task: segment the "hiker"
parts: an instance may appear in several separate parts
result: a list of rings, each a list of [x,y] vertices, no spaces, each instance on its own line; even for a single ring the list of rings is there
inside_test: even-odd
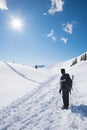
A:
[[[65,69],[61,69],[61,73],[62,75],[60,79],[60,87],[59,91],[60,95],[62,90],[62,92],[63,104],[62,109],[68,109],[69,107],[69,93],[71,93],[72,81],[69,74],[66,74]]]

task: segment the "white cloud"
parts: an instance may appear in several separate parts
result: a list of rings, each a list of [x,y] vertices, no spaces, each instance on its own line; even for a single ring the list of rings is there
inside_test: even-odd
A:
[[[7,5],[6,0],[0,0],[0,9],[3,10],[7,10],[8,9]]]
[[[63,29],[64,31],[70,34],[72,34],[73,29],[73,25],[74,24],[70,23],[65,24],[67,25],[63,24],[64,29],[63,27]]]
[[[63,42],[66,44],[68,40],[68,38],[62,37],[61,40]]]
[[[50,30],[52,31],[47,35],[47,37],[53,39],[51,40],[56,41],[56,37],[54,35],[54,29]]]
[[[48,11],[48,13],[52,15],[56,13],[57,12],[62,12],[63,10],[64,1],[62,0],[51,0],[51,7]]]

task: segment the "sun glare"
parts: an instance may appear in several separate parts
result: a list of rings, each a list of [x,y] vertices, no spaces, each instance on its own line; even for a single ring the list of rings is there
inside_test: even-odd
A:
[[[22,31],[23,27],[23,23],[21,19],[20,18],[16,18],[14,16],[11,20],[11,27],[16,30],[21,31]]]

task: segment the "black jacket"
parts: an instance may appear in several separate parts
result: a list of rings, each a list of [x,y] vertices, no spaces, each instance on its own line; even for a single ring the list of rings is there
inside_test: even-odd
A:
[[[63,90],[70,90],[70,86],[71,87],[69,83],[69,82],[71,79],[69,74],[63,74],[60,79],[60,89]]]

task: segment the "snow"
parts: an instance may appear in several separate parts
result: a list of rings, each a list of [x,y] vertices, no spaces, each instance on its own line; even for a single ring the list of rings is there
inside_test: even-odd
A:
[[[61,63],[59,63],[42,68],[35,69],[34,67],[25,65],[22,65],[14,63],[0,62],[0,78],[1,76],[0,85],[0,103],[1,107],[0,112],[0,130],[87,130],[87,78],[86,80],[87,74],[87,61],[80,61],[76,64],[74,66],[70,67],[72,60],[71,58],[71,60]],[[70,106],[68,110],[61,110],[62,100],[62,95],[60,95],[58,91],[59,89],[59,81],[60,75],[61,77],[60,70],[61,68],[65,68],[66,70],[71,76],[74,75],[73,88],[72,93],[70,96]]]
[[[48,79],[49,76],[50,75],[45,72],[40,70],[36,70],[35,68],[30,66],[18,64],[12,63],[2,62],[1,60],[0,65],[0,107],[5,106],[11,103],[11,102],[16,100],[16,99],[21,97],[30,91],[31,91],[39,85],[43,83],[44,81]]]

